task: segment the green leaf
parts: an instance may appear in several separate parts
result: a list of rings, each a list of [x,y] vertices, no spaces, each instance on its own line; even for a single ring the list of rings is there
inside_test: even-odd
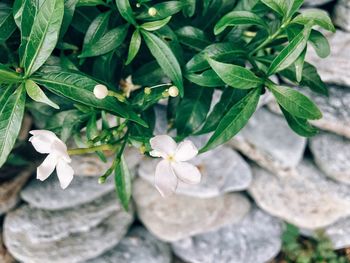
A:
[[[272,62],[268,70],[268,75],[271,75],[286,68],[296,61],[298,57],[299,57],[306,47],[309,35],[310,35],[311,27],[307,25],[308,26],[305,26],[304,30],[299,33],[280,53]]]
[[[0,4],[0,43],[2,43],[6,41],[12,34],[15,30],[16,29],[16,25],[12,14],[12,9],[6,5],[1,3]]]
[[[41,89],[34,81],[30,80],[26,80],[25,83],[25,88],[27,93],[30,98],[37,102],[40,102],[48,105],[56,109],[59,109],[59,106],[55,103],[50,100]]]
[[[261,2],[265,4],[267,6],[273,10],[281,16],[283,17],[284,16],[288,13],[289,9],[288,1],[282,0],[261,0]]]
[[[86,32],[83,43],[83,52],[86,50],[87,46],[93,46],[106,32],[108,28],[109,19],[110,19],[111,12],[105,12],[107,13],[102,13],[97,16],[92,22]]]
[[[318,129],[313,126],[305,119],[296,117],[291,114],[282,107],[280,107],[290,128],[296,133],[301,136],[306,137],[311,137],[316,135],[317,133],[318,135]]]
[[[327,86],[321,79],[315,67],[310,64],[306,62],[304,63],[302,78],[299,84],[304,87],[308,87],[313,91],[327,96],[328,94],[328,90]],[[279,73],[283,76],[296,83],[297,83],[295,69],[293,66],[291,66]]]
[[[182,0],[182,1],[184,5],[183,11],[184,15],[188,17],[192,17],[194,15],[196,7],[196,0]]]
[[[251,12],[245,11],[233,11],[223,16],[216,24],[214,28],[214,32],[216,36],[217,35],[224,31],[227,27],[231,26],[242,25],[252,25],[261,26],[266,29],[268,29],[268,26],[264,20],[255,14]]]
[[[185,74],[185,78],[194,83],[200,86],[207,87],[221,87],[226,85],[214,71],[210,69],[211,70],[207,70],[199,74],[189,73]]]
[[[295,23],[305,25],[309,23],[312,23],[312,25],[317,25],[328,31],[335,32],[335,28],[327,12],[319,9],[306,9],[292,20],[292,23]]]
[[[14,145],[20,130],[22,122],[25,106],[25,98],[26,100],[25,91],[23,85],[21,85],[14,91],[14,87],[9,86],[4,90],[0,96],[0,167],[2,167],[11,151]]]
[[[108,111],[113,113],[121,117],[128,119],[137,123],[144,126],[147,126],[144,121],[125,104],[120,102],[114,98],[109,96],[101,100],[98,99],[94,96],[93,91],[94,87],[99,83],[83,75],[77,73],[67,72],[50,72],[45,74],[41,74],[32,78],[35,82],[46,87],[47,89],[56,94],[70,99],[77,102],[90,106]]]
[[[80,1],[78,0],[64,0],[64,14],[60,32],[60,39],[62,39],[69,27],[72,21],[73,17],[77,4]]]
[[[212,43],[204,31],[198,28],[191,26],[185,26],[180,28],[175,32],[181,44],[182,44],[195,50],[200,51]]]
[[[21,18],[23,10],[25,0],[15,0],[13,6],[13,17],[16,24],[20,29],[21,27]]]
[[[212,111],[207,118],[203,126],[199,131],[195,133],[196,135],[205,134],[213,131],[216,129],[222,118],[232,106],[239,102],[243,97],[247,95],[247,90],[243,90],[237,89],[226,88],[222,94],[220,100],[214,107]]]
[[[183,96],[184,90],[183,85],[182,74],[181,69],[179,63],[171,50],[167,44],[161,39],[154,34],[143,30],[142,33],[144,39],[151,53],[155,58],[158,63],[163,70],[165,74],[169,77],[178,88],[181,96]]]
[[[292,3],[290,9],[288,13],[288,17],[290,17],[294,15],[300,8],[303,5],[304,1],[304,0],[292,0]]]
[[[15,2],[16,5],[14,11],[15,22],[18,21],[17,23],[19,24],[21,33],[21,41],[19,49],[19,56],[21,59],[24,55],[28,40],[30,35],[37,11],[37,1],[35,0],[23,0],[21,1]],[[20,8],[20,4],[22,5]]]
[[[126,24],[115,28],[109,31],[94,43],[87,45],[86,46],[82,53],[77,57],[82,58],[97,56],[105,54],[119,47],[124,41],[127,35],[129,26],[130,25]]]
[[[136,21],[133,14],[133,11],[130,5],[129,0],[117,0],[115,1],[119,12],[124,19],[131,24],[136,25]]]
[[[148,31],[154,31],[159,29],[166,25],[171,19],[171,16],[170,16],[166,18],[163,18],[165,19],[150,22],[146,22],[140,25],[140,27]]]
[[[33,24],[23,24],[23,18],[28,15],[23,11],[21,28],[22,30],[22,42],[26,36],[23,33],[23,28],[30,27],[31,25],[30,33],[26,42],[24,40],[23,53],[21,57],[21,65],[25,70],[26,77],[30,75],[43,65],[55,47],[57,42],[60,29],[64,13],[64,2],[61,0],[44,0],[37,12],[34,18]],[[26,1],[30,3],[30,0]]]
[[[17,83],[21,81],[23,79],[21,75],[12,70],[6,66],[0,63],[0,83],[6,84]]]
[[[307,45],[304,50],[300,55],[297,60],[296,60],[294,64],[296,73],[296,78],[297,82],[300,82],[302,78],[303,67],[304,65],[305,57],[307,50]]]
[[[309,41],[315,50],[317,55],[321,58],[325,58],[329,56],[331,51],[329,43],[326,37],[320,32],[316,30],[312,30],[310,34]]]
[[[141,40],[142,42],[141,36],[139,30],[135,30],[131,38],[131,39],[129,47],[128,55],[127,60],[125,63],[125,65],[126,65],[130,64],[135,57],[139,51],[141,44]]]
[[[117,195],[123,207],[127,212],[129,208],[129,204],[131,196],[131,176],[126,163],[124,156],[123,155],[119,161],[118,159],[115,169],[115,183]]]
[[[246,52],[240,44],[226,42],[224,43],[218,43],[207,46],[204,50],[192,57],[192,59],[188,61],[185,67],[188,72],[192,72],[201,71],[210,68],[207,58],[208,57],[221,62],[231,62],[238,57],[242,57],[246,55]]]
[[[177,108],[176,112],[176,116],[175,123],[177,130],[177,134],[184,137],[190,134],[194,131],[200,127],[205,119],[210,107],[213,90],[192,85],[185,91],[185,96]]]
[[[283,86],[278,86],[273,84],[269,84],[268,87],[272,92],[275,98],[279,105],[280,105],[287,111],[291,114],[295,116],[303,119],[307,119],[314,120],[322,118],[322,113],[314,103],[307,97],[301,93],[291,88]]]
[[[235,88],[244,89],[248,89],[257,87],[262,84],[263,84],[263,80],[259,78],[252,72],[250,70],[240,66],[229,64],[219,62],[212,59],[208,57],[208,61],[210,65],[220,78],[228,85]]]
[[[238,102],[231,107],[221,120],[216,129],[214,133],[211,137],[207,143],[200,151],[202,153],[220,145],[228,141],[240,131],[246,124],[252,115],[255,111],[260,97],[261,89],[259,88],[250,91],[247,95]]]

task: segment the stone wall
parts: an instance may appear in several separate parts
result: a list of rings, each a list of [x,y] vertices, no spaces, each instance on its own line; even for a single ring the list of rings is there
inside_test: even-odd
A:
[[[313,124],[321,129],[319,135],[307,140],[296,135],[289,129],[273,101],[267,95],[264,102],[246,127],[228,144],[200,156],[194,162],[204,175],[201,184],[196,186],[179,185],[178,194],[166,199],[162,198],[152,185],[154,168],[157,161],[142,156],[135,150],[128,150],[127,162],[135,177],[133,187],[133,205],[129,212],[123,211],[115,196],[112,177],[103,185],[97,184],[97,178],[108,166],[112,160],[102,164],[95,156],[74,157],[73,165],[77,175],[68,189],[61,190],[55,175],[43,183],[33,179],[26,184],[33,169],[1,171],[0,200],[0,214],[3,219],[3,236],[0,240],[0,262],[8,263],[18,261],[28,263],[71,263],[78,262],[101,263],[119,262],[138,263],[171,263],[177,257],[176,262],[217,263],[264,263],[275,257],[281,249],[281,236],[286,221],[295,225],[308,235],[321,228],[332,241],[335,248],[350,247],[350,0],[338,0],[332,14],[335,22],[340,28],[336,33],[327,35],[332,47],[331,57],[321,61],[312,51],[307,60],[317,65],[321,78],[329,84],[330,94],[328,98],[312,94],[306,89],[299,89],[312,96],[324,113],[324,118]],[[164,109],[160,105],[157,109],[157,133],[164,133]],[[329,4],[330,0],[306,1],[306,5]],[[207,137],[192,138],[197,146],[202,146]]]

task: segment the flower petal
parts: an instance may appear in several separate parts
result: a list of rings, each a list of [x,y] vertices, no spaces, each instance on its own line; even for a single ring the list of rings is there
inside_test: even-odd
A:
[[[178,181],[171,168],[170,164],[167,160],[163,160],[158,163],[158,164],[156,168],[155,175],[155,185],[157,189],[163,197],[169,196],[170,195],[174,193],[177,187],[177,185]]]
[[[201,178],[201,174],[198,168],[195,166],[189,163],[185,162],[172,162],[171,165],[176,176],[182,181],[188,184],[197,184],[200,182]]]
[[[155,157],[162,157],[162,153],[159,152],[155,150],[153,150],[149,152],[150,156]]]
[[[198,154],[198,150],[192,141],[186,140],[182,142],[178,145],[178,146],[175,153],[175,160],[181,162],[187,161],[193,158]]]
[[[73,168],[65,161],[62,159],[60,159],[57,165],[57,175],[59,179],[62,190],[63,189],[67,188],[68,186],[71,182],[73,178],[74,172]]]
[[[56,140],[59,140],[56,135],[52,132],[47,130],[33,130],[28,133],[34,135],[28,139],[32,144],[36,151],[40,153],[50,153],[51,151],[51,147],[52,143]]]
[[[67,152],[67,147],[65,143],[58,139],[52,143],[51,149],[52,153],[54,153],[62,158],[67,162],[71,162],[71,158],[69,156]]]
[[[58,157],[54,154],[49,154],[45,159],[41,165],[37,168],[37,179],[41,180],[42,181],[46,180],[53,172],[56,166],[58,161]]]
[[[166,135],[158,135],[150,139],[150,144],[153,150],[155,150],[161,154],[164,159],[167,155],[170,155],[174,153],[177,147],[177,145],[176,143],[170,136]]]

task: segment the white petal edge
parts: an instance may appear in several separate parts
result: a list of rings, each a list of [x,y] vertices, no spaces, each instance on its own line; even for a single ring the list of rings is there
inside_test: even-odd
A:
[[[62,159],[58,161],[57,168],[57,175],[62,189],[66,189],[69,185],[73,179],[74,171],[72,167],[66,162]]]
[[[53,172],[54,171],[58,161],[58,157],[57,156],[53,154],[49,154],[42,163],[37,169],[37,179],[41,180],[42,181],[46,180]]]
[[[164,159],[163,154],[170,155],[174,154],[176,150],[177,146],[176,142],[170,136],[166,135],[158,135],[150,139],[150,144],[153,150],[157,151],[157,152],[161,153]]]
[[[178,145],[178,146],[175,153],[175,160],[181,162],[187,161],[193,159],[198,154],[198,150],[196,146],[191,141],[187,140],[186,140],[182,142]]]
[[[198,168],[195,166],[189,163],[185,162],[172,162],[171,165],[175,174],[178,178],[180,180],[188,184],[196,184],[200,183],[201,179],[201,174]]]
[[[50,153],[51,151],[51,147],[52,143],[56,140],[59,140],[57,136],[52,132],[47,130],[33,130],[29,132],[29,133],[33,135],[33,136],[29,138],[29,142],[30,141],[37,152],[45,154],[46,153]]]
[[[178,180],[173,171],[170,164],[167,160],[161,160],[157,165],[155,173],[155,186],[162,196],[165,197],[172,195],[176,190],[178,182]]]

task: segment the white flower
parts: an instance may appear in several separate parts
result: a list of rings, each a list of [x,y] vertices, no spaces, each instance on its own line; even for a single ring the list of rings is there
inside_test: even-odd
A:
[[[93,92],[96,98],[100,99],[104,99],[107,95],[108,97],[108,90],[106,86],[101,84],[96,84],[98,85],[95,85]]]
[[[59,139],[53,132],[46,130],[33,130],[29,132],[34,136],[28,138],[37,152],[48,155],[41,165],[37,169],[37,179],[42,181],[46,180],[55,169],[56,168],[57,175],[61,186],[64,190],[72,181],[74,172],[72,168],[69,164],[71,160],[68,154],[66,144]]]
[[[148,9],[148,14],[153,17],[157,14],[157,9],[153,7],[152,7]]]
[[[179,95],[179,91],[177,87],[175,86],[171,86],[168,91],[170,97],[177,97]]]
[[[161,157],[164,159],[158,163],[155,173],[155,185],[162,196],[167,196],[172,194],[176,189],[178,184],[178,180],[188,184],[198,184],[201,179],[201,174],[197,167],[187,162],[198,154],[198,150],[192,142],[188,140],[186,140],[177,145],[175,141],[168,135],[159,135],[152,138],[150,141],[151,146],[153,150],[149,153],[152,157]]]

